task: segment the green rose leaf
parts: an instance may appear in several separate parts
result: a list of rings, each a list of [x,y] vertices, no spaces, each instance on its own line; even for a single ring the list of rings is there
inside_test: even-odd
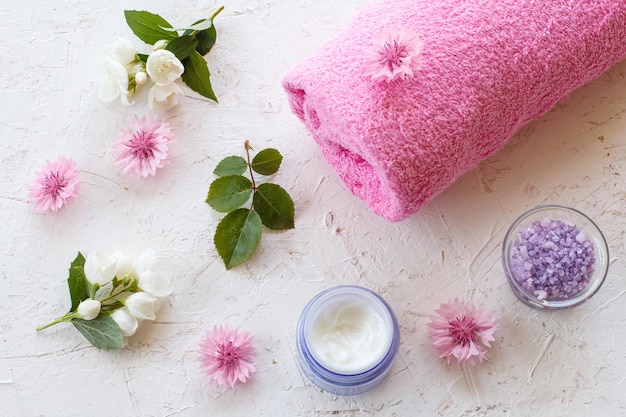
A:
[[[146,43],[152,45],[161,40],[172,40],[178,37],[178,34],[164,29],[173,27],[167,21],[160,16],[146,11],[126,10],[124,12],[127,24],[136,36]]]
[[[181,61],[185,60],[195,49],[198,42],[195,36],[184,35],[170,41],[167,45],[165,49],[170,51]]]
[[[254,157],[251,163],[252,169],[256,172],[262,175],[271,175],[277,172],[279,168],[282,161],[282,156],[277,150],[272,148],[268,148],[261,151]]]
[[[253,191],[253,186],[250,180],[240,175],[231,175],[217,178],[210,186],[206,202],[215,210],[219,212],[228,212],[238,208],[248,201]]]
[[[120,349],[123,345],[123,335],[121,329],[113,319],[108,315],[104,313],[100,313],[95,319],[87,321],[88,320],[76,319],[72,320],[73,325],[80,331],[91,344],[98,348],[106,350],[113,349]]]
[[[230,175],[240,175],[244,173],[247,168],[247,164],[246,160],[242,157],[238,156],[230,156],[220,161],[214,170],[213,173],[218,176],[222,177]]]
[[[207,63],[203,57],[198,51],[193,51],[183,62],[185,70],[182,75],[182,79],[188,87],[205,97],[217,102],[217,98],[214,93],[210,81],[210,74]]]
[[[87,281],[84,272],[85,257],[79,252],[75,259],[71,264],[69,271],[69,276],[67,280],[71,299],[71,306],[70,311],[75,311],[82,300],[89,298],[87,286]]]
[[[260,242],[262,233],[262,223],[259,215],[256,211],[243,208],[239,208],[226,215],[220,222],[217,227],[214,237],[214,244],[227,269],[229,269],[249,259],[256,250]]]
[[[263,224],[267,227],[274,230],[289,229],[294,228],[294,202],[286,191],[278,185],[269,183],[259,184],[256,192],[254,193],[253,202],[254,209],[258,212]]]

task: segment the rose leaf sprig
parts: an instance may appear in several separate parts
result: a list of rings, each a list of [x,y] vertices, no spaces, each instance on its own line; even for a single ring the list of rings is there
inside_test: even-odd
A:
[[[262,226],[275,230],[294,229],[294,202],[287,192],[278,185],[268,182],[257,184],[254,173],[266,176],[275,174],[281,165],[282,156],[276,149],[270,148],[259,151],[251,161],[250,151],[253,150],[248,141],[245,141],[246,159],[240,156],[230,156],[224,159],[215,167],[214,174],[219,177],[211,183],[206,201],[214,210],[228,214],[219,222],[214,235],[214,244],[227,269],[246,261],[252,256],[258,247],[262,236]],[[252,201],[250,207],[241,207],[249,201],[252,196]],[[250,180],[242,174],[249,172]]]
[[[106,350],[123,348],[124,338],[133,335],[138,329],[143,320],[154,320],[159,307],[159,298],[167,297],[172,291],[171,279],[153,270],[155,255],[154,250],[146,249],[135,262],[128,256],[118,253],[111,257],[105,254],[92,254],[86,259],[80,252],[71,264],[67,281],[70,295],[71,305],[69,312],[57,319],[35,330],[39,331],[60,323],[69,322],[95,347]]]

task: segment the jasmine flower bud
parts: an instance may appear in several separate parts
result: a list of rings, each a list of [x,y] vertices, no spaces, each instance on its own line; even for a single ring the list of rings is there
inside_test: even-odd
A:
[[[145,84],[148,78],[146,72],[140,71],[135,74],[135,81],[137,85],[141,85]]]
[[[169,41],[163,39],[158,41],[154,44],[153,48],[156,52],[156,50],[166,49],[164,48],[168,45]]]
[[[100,301],[92,299],[86,299],[81,302],[78,306],[77,311],[83,320],[92,320],[96,318],[99,314],[101,309],[101,305]]]

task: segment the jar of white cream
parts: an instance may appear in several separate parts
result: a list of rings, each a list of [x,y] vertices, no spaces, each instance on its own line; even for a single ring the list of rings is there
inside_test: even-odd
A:
[[[390,306],[380,296],[365,288],[356,286],[338,286],[324,291],[316,296],[305,306],[298,323],[296,339],[301,368],[304,374],[316,385],[326,391],[339,395],[357,395],[373,389],[381,382],[390,370],[399,348],[400,334],[397,320]]]

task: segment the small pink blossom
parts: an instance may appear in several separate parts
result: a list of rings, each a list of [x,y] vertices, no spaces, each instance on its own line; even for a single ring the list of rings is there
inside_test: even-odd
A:
[[[495,340],[493,334],[496,329],[494,312],[488,309],[478,309],[464,301],[455,298],[447,303],[442,303],[435,312],[436,314],[430,316],[431,321],[427,325],[433,346],[439,351],[441,358],[446,358],[449,364],[452,357],[456,358],[460,366],[468,362],[473,366],[476,357],[480,361],[487,359],[487,354],[490,347],[490,342]]]
[[[252,343],[253,339],[249,332],[242,332],[229,326],[215,326],[212,331],[207,331],[203,339],[199,344],[199,359],[201,363],[201,367],[208,376],[220,386],[230,385],[232,387],[238,383],[245,383],[251,374],[255,372],[255,368],[252,355],[255,349]]]
[[[69,158],[64,157],[60,157],[53,162],[46,161],[41,170],[37,172],[36,179],[28,186],[30,200],[35,204],[36,210],[43,211],[51,211],[56,212],[62,207],[71,203],[79,190],[79,172],[76,168],[76,162]]]
[[[372,81],[376,82],[385,81],[390,82],[397,79],[401,79],[405,80],[412,77],[421,64],[420,54],[423,48],[423,44],[416,33],[406,30],[385,29],[372,38],[372,44],[366,52],[366,60],[365,64],[364,75],[371,77]]]
[[[150,119],[142,117],[135,116],[130,130],[123,130],[112,147],[116,164],[122,173],[129,173],[138,176],[146,177],[149,175],[155,175],[157,169],[163,167],[168,163],[167,159],[169,152],[168,143],[174,139],[168,122],[159,122],[156,116]]]

